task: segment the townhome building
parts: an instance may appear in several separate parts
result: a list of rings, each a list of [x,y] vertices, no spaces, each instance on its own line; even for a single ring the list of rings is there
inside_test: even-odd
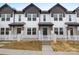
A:
[[[76,8],[76,9],[72,11],[68,11],[68,10],[58,3],[54,6],[48,10],[46,11],[41,10],[41,9],[32,3],[26,7],[21,11],[19,11],[13,8],[7,4],[4,4],[4,5],[0,7],[0,39],[3,40],[15,40],[19,39],[24,40],[22,39],[28,40],[26,39],[33,40],[31,39],[43,40],[47,40],[62,39],[74,39],[74,40],[79,38],[79,8]]]

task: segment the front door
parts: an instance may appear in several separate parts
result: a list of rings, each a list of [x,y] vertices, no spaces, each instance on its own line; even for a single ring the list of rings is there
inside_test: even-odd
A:
[[[43,35],[47,35],[47,28],[43,28]]]
[[[21,34],[21,28],[17,28],[17,34]]]
[[[73,35],[73,28],[70,28],[70,35]]]

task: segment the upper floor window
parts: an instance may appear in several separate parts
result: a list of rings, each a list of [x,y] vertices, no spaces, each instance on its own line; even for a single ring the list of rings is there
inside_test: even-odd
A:
[[[37,21],[36,20],[37,15],[35,14],[31,15],[33,16],[33,21]]]
[[[28,14],[27,16],[27,20],[30,21],[31,21],[31,14]]]
[[[7,14],[6,21],[10,21],[11,14]]]
[[[69,21],[72,21],[71,16],[70,14],[69,17]]]
[[[25,13],[25,17],[27,17],[27,13]]]
[[[19,21],[21,21],[21,15],[19,15]]]
[[[57,14],[52,15],[54,16],[54,21],[57,21],[58,20],[57,15]]]
[[[62,21],[63,19],[63,14],[59,14],[59,21]]]
[[[5,21],[5,14],[1,14],[1,21]]]
[[[43,15],[43,21],[46,21],[46,15]]]
[[[53,13],[52,12],[51,17],[53,17]]]

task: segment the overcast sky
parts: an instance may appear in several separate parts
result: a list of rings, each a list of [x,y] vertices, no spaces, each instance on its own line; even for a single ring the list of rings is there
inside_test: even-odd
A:
[[[55,3],[34,3],[36,6],[43,10],[48,10],[55,5],[57,4]],[[31,3],[9,3],[8,5],[12,6],[11,7],[16,9],[17,10],[21,10],[30,4]],[[60,3],[60,4],[70,11],[71,11],[77,8],[78,6],[79,8],[79,3]],[[0,7],[5,4],[1,3],[0,2]]]

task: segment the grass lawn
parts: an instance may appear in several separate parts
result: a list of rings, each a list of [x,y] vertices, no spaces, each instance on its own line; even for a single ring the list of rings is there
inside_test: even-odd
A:
[[[2,48],[15,49],[24,50],[28,50],[41,51],[42,49],[42,42],[40,41],[18,41],[20,42],[15,41],[11,41],[11,43],[0,43],[5,45],[1,47],[0,48]]]
[[[55,51],[68,52],[79,52],[79,41],[57,41],[56,43],[52,42],[51,41],[51,46],[54,51]]]

